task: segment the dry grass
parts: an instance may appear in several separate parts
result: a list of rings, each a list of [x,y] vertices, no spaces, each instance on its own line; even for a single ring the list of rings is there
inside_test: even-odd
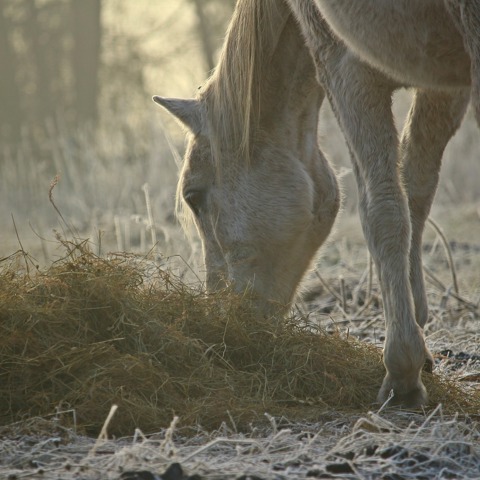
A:
[[[316,478],[369,479],[434,479],[477,480],[480,467],[480,434],[477,424],[468,418],[464,419],[444,415],[440,407],[428,415],[397,412],[369,413],[362,417],[336,415],[335,421],[325,416],[317,423],[300,422],[293,425],[271,418],[271,425],[265,430],[254,429],[246,434],[233,432],[224,426],[218,431],[211,433],[199,431],[187,438],[178,431],[174,421],[169,428],[148,437],[137,431],[133,438],[97,441],[60,430],[54,422],[24,422],[24,430],[0,441],[0,472],[6,478],[47,478],[51,480],[80,479],[84,480],[113,479],[137,480],[157,476],[162,478],[243,479],[295,479]],[[38,427],[34,441],[25,431],[25,427]],[[174,469],[179,475],[172,475]]]
[[[23,250],[1,262],[0,281],[0,421],[4,425],[28,416],[49,414],[58,409],[75,409],[78,427],[90,434],[98,432],[112,404],[119,404],[119,410],[109,428],[109,433],[118,435],[131,434],[137,427],[149,433],[169,424],[174,415],[180,416],[182,426],[201,425],[207,429],[217,428],[226,419],[242,430],[253,421],[264,421],[264,412],[293,419],[316,420],[324,411],[364,412],[371,407],[384,374],[380,349],[336,333],[328,334],[314,327],[307,317],[292,318],[276,327],[273,322],[255,318],[229,291],[207,296],[198,288],[192,288],[148,259],[126,254],[114,255],[107,259],[94,255],[85,243],[62,242],[66,255],[45,270],[37,269]],[[480,393],[468,393],[459,386],[437,376],[425,375],[425,381],[431,394],[431,407],[441,402],[451,411],[479,413]]]

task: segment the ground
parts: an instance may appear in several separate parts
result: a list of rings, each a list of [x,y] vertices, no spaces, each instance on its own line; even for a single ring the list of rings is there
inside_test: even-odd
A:
[[[227,416],[215,431],[207,431],[200,426],[182,426],[182,419],[172,418],[172,423],[154,434],[137,430],[131,432],[132,437],[115,439],[109,437],[109,426],[115,424],[115,413],[97,439],[77,433],[71,418],[66,427],[61,420],[75,415],[75,409],[47,417],[28,418],[1,428],[0,455],[0,477],[12,479],[28,478],[69,479],[111,479],[198,478],[248,478],[271,479],[334,478],[371,479],[436,478],[475,479],[480,471],[480,431],[476,414],[446,412],[444,404],[425,411],[403,411],[372,404],[370,409],[354,413],[338,408],[319,409],[315,419],[292,422],[288,417],[275,417],[264,411],[265,422],[238,429],[233,418]],[[478,390],[480,382],[479,317],[480,283],[480,215],[476,205],[465,205],[457,212],[434,209],[432,216],[443,231],[453,258],[453,268],[448,264],[445,246],[434,229],[428,226],[424,248],[431,316],[425,330],[428,344],[436,359],[436,371],[462,385],[466,392]],[[310,311],[309,320],[330,331],[353,336],[380,346],[383,340],[383,324],[381,302],[375,278],[370,272],[368,259],[357,218],[346,215],[339,220],[333,240],[325,248],[316,270],[310,276],[296,305],[297,310]],[[458,278],[458,294],[453,290],[452,271]]]

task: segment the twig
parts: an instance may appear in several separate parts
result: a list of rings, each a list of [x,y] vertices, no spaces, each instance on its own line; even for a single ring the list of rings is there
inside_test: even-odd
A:
[[[340,282],[341,302],[342,309],[346,314],[347,308],[347,303],[345,285],[345,281],[343,276],[341,274],[339,278]]]
[[[342,300],[340,296],[332,289],[330,287],[327,283],[320,275],[317,270],[315,270],[315,274],[320,281],[321,283],[332,296],[340,303],[342,302]]]
[[[441,280],[440,281],[428,266],[424,265],[423,266],[424,271],[427,276],[427,277],[437,288],[443,292],[444,292],[448,289],[447,288],[443,283]]]
[[[98,448],[102,442],[108,440],[108,434],[107,430],[110,422],[119,406],[113,404],[103,425],[99,435],[94,445],[86,457],[94,456]]]
[[[48,194],[49,200],[52,205],[62,221],[74,239],[77,236],[68,223],[65,219],[60,211],[56,205],[53,198],[53,191],[55,187],[56,187],[60,180],[60,175],[58,174],[57,173],[51,182]],[[64,237],[66,237],[65,230],[63,230],[63,225],[62,227]]]
[[[478,303],[476,304],[465,299],[459,295],[454,292],[450,292],[450,295],[458,301],[465,305],[467,308],[478,311],[479,305]]]
[[[459,302],[463,304],[468,308],[474,310],[478,310],[479,305],[464,298],[450,289],[446,287],[426,265],[423,266],[423,267],[428,279],[446,296],[451,296]]]
[[[147,182],[141,187],[144,192],[147,211],[148,222],[147,229],[150,229],[152,244],[152,249],[155,256],[156,256],[157,241],[156,234],[155,226],[153,218],[152,210],[149,192],[149,186]]]
[[[394,393],[393,389],[391,389],[386,400],[385,401],[376,412],[377,415],[381,413],[388,405],[390,402],[394,397]]]
[[[120,252],[124,251],[122,239],[122,234],[121,230],[120,219],[118,215],[114,215],[114,224],[115,232],[117,247],[118,252]]]
[[[454,292],[458,295],[459,291],[456,272],[454,264],[450,246],[446,237],[444,233],[440,227],[433,219],[429,217],[427,221],[432,227],[436,232],[440,238],[444,246],[447,257],[447,262],[449,266],[452,275],[452,279]]]
[[[246,444],[256,445],[260,450],[261,446],[261,443],[254,439],[239,439],[221,438],[221,437],[215,439],[183,458],[182,457],[182,462],[184,463],[196,456],[212,447],[222,443],[230,445],[248,445]]]
[[[174,416],[171,422],[169,427],[165,433],[165,437],[160,446],[160,450],[166,453],[166,456],[170,458],[176,456],[176,450],[173,437],[175,431],[179,420],[179,416]]]
[[[13,214],[11,214],[13,224],[16,236],[19,243],[22,254],[24,258],[27,275],[31,275],[30,274],[28,263],[28,256],[23,247],[17,228]]]

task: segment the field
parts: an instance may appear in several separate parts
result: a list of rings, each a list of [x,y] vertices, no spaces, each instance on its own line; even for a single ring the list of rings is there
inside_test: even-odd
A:
[[[373,401],[383,374],[380,350],[383,340],[382,302],[355,214],[355,191],[342,138],[327,108],[321,119],[321,144],[336,166],[344,184],[344,208],[335,231],[304,284],[289,320],[281,327],[258,323],[239,307],[228,291],[212,297],[203,293],[199,242],[193,232],[189,241],[176,222],[173,210],[178,156],[182,148],[174,126],[162,127],[163,116],[153,108],[150,113],[105,125],[98,131],[65,132],[54,124],[40,151],[32,153],[30,133],[25,136],[22,151],[5,166],[0,196],[2,202],[1,301],[1,406],[0,477],[13,478],[151,479],[170,468],[167,479],[197,474],[204,478],[237,478],[248,475],[258,478],[477,478],[480,470],[479,391],[480,376],[479,319],[480,285],[479,134],[470,116],[447,150],[441,183],[423,248],[432,320],[426,326],[427,343],[437,359],[434,377],[425,374],[432,401],[423,411],[392,410]],[[408,95],[402,92],[395,103],[399,124],[405,114]]]

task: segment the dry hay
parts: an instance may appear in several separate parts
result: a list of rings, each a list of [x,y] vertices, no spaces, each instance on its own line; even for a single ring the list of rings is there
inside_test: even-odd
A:
[[[1,261],[0,281],[0,424],[5,425],[26,417],[47,415],[57,410],[75,409],[77,426],[90,435],[98,432],[112,404],[118,404],[119,410],[109,427],[109,434],[130,435],[137,427],[147,432],[158,431],[178,415],[182,426],[202,425],[206,429],[216,428],[226,419],[239,429],[247,428],[251,421],[265,421],[264,412],[291,419],[316,420],[325,411],[364,412],[371,407],[384,374],[380,351],[375,347],[338,334],[329,334],[314,328],[306,318],[292,318],[279,326],[251,315],[229,291],[209,296],[197,288],[191,288],[171,273],[162,269],[149,260],[126,254],[114,255],[107,259],[94,255],[84,243],[63,243],[68,254],[44,271],[33,267],[24,251]],[[431,407],[441,403],[452,412],[479,413],[480,395],[439,377],[425,374],[425,382],[430,393]]]

